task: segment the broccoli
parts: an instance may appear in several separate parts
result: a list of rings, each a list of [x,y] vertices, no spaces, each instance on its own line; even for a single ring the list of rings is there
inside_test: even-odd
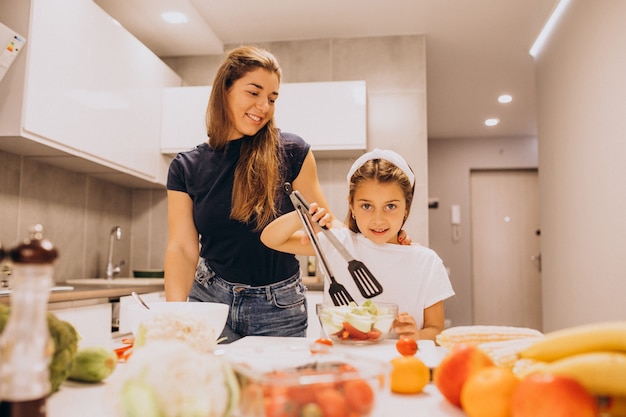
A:
[[[78,349],[79,335],[75,328],[68,322],[60,320],[52,313],[48,311],[47,318],[49,331],[54,344],[54,350],[49,367],[49,376],[51,387],[50,394],[58,391],[61,383],[67,379],[71,371],[74,358]],[[0,304],[0,332],[1,334],[9,318],[10,308],[4,304]]]

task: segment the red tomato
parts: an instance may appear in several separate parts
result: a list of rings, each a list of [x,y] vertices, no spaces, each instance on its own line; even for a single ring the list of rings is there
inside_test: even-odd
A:
[[[417,343],[413,338],[402,336],[404,337],[400,337],[396,343],[396,348],[399,353],[404,356],[412,356],[416,354],[418,347]]]
[[[343,322],[342,324],[345,331],[347,331],[350,339],[363,340],[367,340],[368,338],[368,334],[357,329],[353,326],[351,325],[347,322]]]
[[[378,340],[381,336],[382,332],[376,329],[372,329],[371,331],[367,332],[368,340]]]
[[[316,397],[317,403],[322,410],[322,415],[325,417],[347,417],[348,409],[346,400],[340,392],[332,388],[323,389],[323,390],[316,393]]]
[[[374,392],[370,385],[364,380],[361,379],[357,380],[350,380],[345,382],[344,389],[344,393],[348,406],[353,410],[361,414],[369,414],[373,408],[374,402]]]
[[[330,346],[333,346],[333,341],[327,338],[320,338],[316,340],[315,343],[322,344]]]

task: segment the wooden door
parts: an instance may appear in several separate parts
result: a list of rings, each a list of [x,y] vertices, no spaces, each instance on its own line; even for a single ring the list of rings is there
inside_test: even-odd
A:
[[[471,171],[470,177],[472,268],[473,292],[473,324],[509,325],[542,329],[542,315],[538,180],[536,170]]]

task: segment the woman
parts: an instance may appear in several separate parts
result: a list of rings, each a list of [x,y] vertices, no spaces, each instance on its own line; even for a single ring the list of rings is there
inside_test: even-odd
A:
[[[389,302],[398,304],[400,313],[392,325],[396,335],[433,340],[444,329],[444,300],[455,295],[442,261],[434,251],[419,245],[402,246],[398,235],[409,215],[414,193],[414,174],[404,159],[393,151],[376,149],[357,158],[347,176],[349,187],[348,201],[349,209],[345,227],[332,228],[333,233],[357,259],[367,259],[367,266],[384,288],[382,293],[371,298],[374,302]],[[315,255],[314,250],[309,240],[304,240],[299,216],[295,212],[283,215],[266,227],[261,236],[262,241],[273,249],[301,255]],[[350,276],[344,258],[334,247],[323,233],[318,233],[321,246],[337,281],[341,282],[359,305],[364,300]],[[312,218],[324,225],[332,221],[325,209],[314,202],[310,206]],[[329,283],[325,282],[325,303],[331,303],[327,296]]]
[[[178,154],[170,165],[167,182],[169,235],[165,258],[165,291],[168,302],[184,300],[225,303],[231,306],[229,317],[222,335],[228,343],[247,335],[286,336],[305,336],[307,325],[306,291],[301,281],[299,264],[295,256],[269,249],[260,242],[260,232],[274,218],[293,209],[288,197],[281,191],[284,182],[289,182],[307,198],[328,207],[318,179],[315,160],[309,145],[296,135],[281,132],[275,127],[273,118],[275,103],[278,98],[281,70],[276,58],[268,51],[254,47],[238,47],[229,53],[216,74],[206,114],[208,141],[190,151]]]

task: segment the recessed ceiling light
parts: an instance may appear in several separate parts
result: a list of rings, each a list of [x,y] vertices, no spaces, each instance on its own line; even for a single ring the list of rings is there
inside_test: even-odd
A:
[[[488,118],[490,119],[486,119],[484,123],[487,126],[495,126],[499,124],[500,120],[497,118]]]
[[[161,13],[161,16],[164,21],[171,24],[179,24],[188,22],[188,19],[186,15],[180,12],[172,11],[168,11],[170,12],[165,12]]]
[[[512,100],[513,99],[511,95],[507,94],[503,94],[498,97],[498,102],[503,103],[510,103]]]

